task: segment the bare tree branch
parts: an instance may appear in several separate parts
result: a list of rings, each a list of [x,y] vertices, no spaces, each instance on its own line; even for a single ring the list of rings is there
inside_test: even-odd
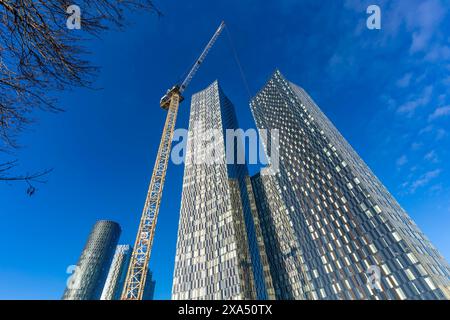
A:
[[[46,183],[47,181],[41,179],[49,174],[53,169],[49,169],[38,172],[11,176],[10,171],[17,166],[18,162],[17,160],[13,160],[5,163],[0,163],[0,180],[7,182],[20,181],[24,181],[28,184],[27,193],[31,197],[37,190],[34,184],[37,183]]]
[[[99,70],[85,58],[90,55],[85,48],[85,42],[93,37],[99,37],[102,32],[110,28],[123,28],[127,22],[124,16],[126,11],[143,10],[161,14],[151,0],[0,0],[0,154],[18,147],[16,139],[19,134],[32,120],[31,115],[34,110],[42,110],[55,112],[62,111],[52,93],[73,87],[91,87]],[[18,163],[11,161],[0,165],[0,180],[7,181],[23,180],[29,182],[48,173],[47,171],[29,175],[8,176],[7,173]],[[69,17],[65,10],[74,3],[81,8],[81,30],[70,30],[65,23]]]

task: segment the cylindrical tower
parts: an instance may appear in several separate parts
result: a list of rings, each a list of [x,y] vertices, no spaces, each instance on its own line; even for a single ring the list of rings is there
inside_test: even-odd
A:
[[[119,224],[112,221],[102,220],[96,222],[91,232],[77,264],[71,277],[68,281],[66,289],[62,298],[64,300],[99,300],[101,295],[106,279],[111,262],[121,231]]]

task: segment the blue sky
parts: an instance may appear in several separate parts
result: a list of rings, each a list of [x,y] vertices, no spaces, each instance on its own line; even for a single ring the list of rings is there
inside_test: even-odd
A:
[[[60,95],[60,102],[66,111],[58,114],[35,113],[36,121],[19,138],[23,147],[15,154],[21,161],[20,170],[27,171],[52,167],[54,171],[33,197],[27,197],[23,183],[0,184],[0,299],[60,299],[68,277],[65,269],[76,262],[92,226],[98,218],[119,221],[123,230],[120,243],[133,243],[153,166],[165,115],[158,105],[161,95],[178,80],[197,56],[222,19],[226,21],[253,95],[262,86],[275,68],[279,68],[288,79],[305,88],[445,257],[450,261],[450,168],[448,164],[450,135],[450,7],[446,0],[349,1],[279,1],[260,1],[240,0],[183,2],[166,0],[156,2],[164,16],[160,18],[150,14],[133,14],[133,24],[122,32],[109,31],[101,40],[89,41],[90,59],[102,69],[96,85],[100,90],[75,89]],[[170,299],[183,169],[170,163],[150,265],[157,283],[155,298]],[[181,106],[177,126],[187,128],[190,96],[217,79],[235,105],[242,128],[254,127],[248,104],[248,96],[231,51],[227,36],[223,34],[185,93],[187,99]],[[366,7],[378,3],[382,11],[382,30],[366,29]]]

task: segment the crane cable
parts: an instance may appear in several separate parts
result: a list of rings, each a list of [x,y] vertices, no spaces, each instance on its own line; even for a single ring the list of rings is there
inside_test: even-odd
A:
[[[233,57],[236,63],[240,73],[240,76],[244,84],[249,100],[251,100],[252,96],[250,88],[241,63],[235,46],[230,33],[226,24],[224,30],[225,28],[227,35],[227,36],[229,43],[230,48],[233,54]],[[182,75],[177,83],[181,83],[182,79],[185,78],[189,71],[196,64],[194,63],[198,60],[195,60]]]
[[[241,64],[236,50],[234,45],[227,25],[225,25],[226,32],[228,37],[230,46],[232,50],[235,61],[236,62],[240,72],[241,77],[244,83],[248,96],[249,100],[251,100],[252,96],[249,85],[246,78],[244,71]]]

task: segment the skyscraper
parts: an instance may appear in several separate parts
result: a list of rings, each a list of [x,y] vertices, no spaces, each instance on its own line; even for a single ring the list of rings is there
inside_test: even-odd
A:
[[[146,282],[144,287],[144,291],[142,300],[152,300],[154,299],[154,295],[156,283],[154,279],[153,281],[153,273],[149,270],[146,278]]]
[[[130,262],[132,251],[132,247],[129,245],[117,245],[114,255],[102,293],[100,300],[120,300],[121,298]],[[144,288],[143,300],[153,300],[153,298],[155,287],[155,282],[152,278],[152,273],[150,270],[146,279],[146,284]]]
[[[132,251],[130,245],[117,245],[114,255],[108,274],[103,290],[101,297],[101,300],[120,300],[130,261]]]
[[[62,300],[99,300],[105,283],[108,272],[121,231],[120,225],[112,221],[102,220],[96,222],[90,234],[87,242],[83,250],[73,274],[63,295]]]
[[[115,253],[109,269],[108,276],[105,283],[100,300],[120,300],[122,296],[123,288],[127,276],[128,268],[130,264],[131,255],[133,251],[130,245],[126,244],[121,244],[116,247],[116,251]],[[153,296],[155,292],[155,287],[156,283],[153,279],[151,270],[149,270],[145,281],[144,294],[141,300],[153,300]]]
[[[450,269],[448,264],[388,191],[304,90],[284,78],[277,70],[263,88],[251,101],[251,108],[258,129],[279,129],[280,142],[275,154],[271,155],[267,144],[265,148],[268,156],[279,156],[279,171],[274,175],[257,175],[251,178],[257,199],[257,205],[276,294],[280,299],[449,299]]]
[[[180,215],[172,294],[172,299],[266,299],[274,297],[271,279],[253,197],[251,193],[251,185],[245,164],[229,164],[226,160],[225,138],[226,130],[238,128],[234,107],[215,81],[206,89],[192,96]],[[233,149],[240,142],[236,140]]]

